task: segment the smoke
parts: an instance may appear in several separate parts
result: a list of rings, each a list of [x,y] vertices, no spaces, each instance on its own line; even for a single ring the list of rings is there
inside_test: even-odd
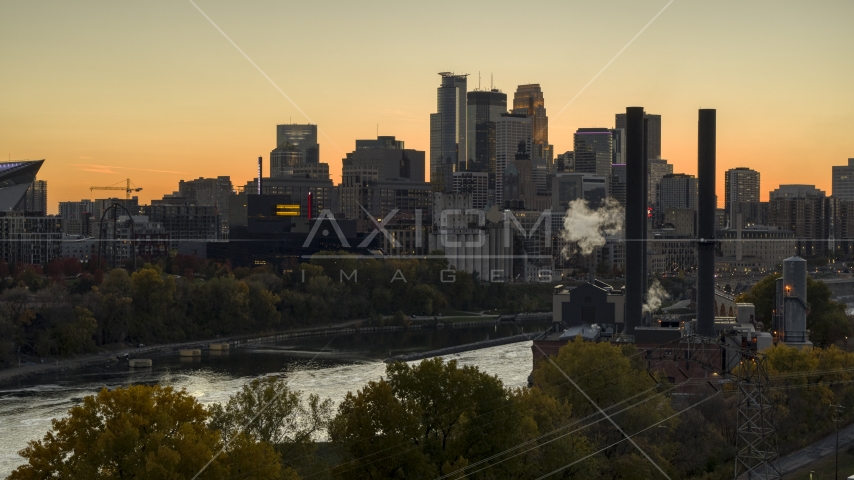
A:
[[[622,231],[625,215],[623,207],[614,198],[608,197],[596,211],[589,208],[586,201],[582,199],[576,199],[569,203],[564,219],[564,228],[560,236],[569,243],[562,250],[563,257],[568,257],[576,253],[573,245],[577,244],[578,250],[582,255],[589,255],[596,248],[605,245],[605,235],[617,235]]]
[[[661,306],[664,300],[668,299],[669,295],[661,285],[658,280],[654,280],[653,284],[649,288],[647,294],[647,301],[643,306],[643,313],[655,313]]]

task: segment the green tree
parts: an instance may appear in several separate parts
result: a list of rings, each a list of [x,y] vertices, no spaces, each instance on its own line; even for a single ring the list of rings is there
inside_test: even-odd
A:
[[[71,408],[67,417],[53,420],[51,429],[42,440],[32,441],[20,453],[28,463],[16,469],[8,478],[14,480],[99,478],[104,479],[151,479],[190,480],[224,446],[218,432],[207,427],[208,412],[190,394],[167,387],[139,385],[111,390],[103,389],[97,395],[85,397],[82,404]],[[266,444],[242,438],[231,443],[228,448],[211,463],[200,478],[207,479],[225,479],[234,474],[244,478],[265,479],[282,477],[282,469],[275,451]]]
[[[246,384],[223,405],[215,404],[210,409],[211,414],[210,427],[221,431],[224,439],[227,441],[242,432],[258,441],[273,445],[280,455],[284,464],[305,474],[323,469],[324,465],[314,456],[316,449],[313,437],[326,429],[332,416],[332,403],[329,399],[322,401],[314,393],[304,400],[302,393],[290,390],[284,380],[273,376],[256,379]]]

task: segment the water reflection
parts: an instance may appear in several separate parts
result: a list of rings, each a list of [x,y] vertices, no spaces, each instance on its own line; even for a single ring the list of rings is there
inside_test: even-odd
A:
[[[185,389],[204,404],[223,402],[249,379],[266,374],[284,374],[293,389],[332,399],[337,405],[349,391],[356,391],[369,381],[380,379],[386,366],[381,360],[389,356],[435,349],[518,334],[518,329],[510,326],[488,327],[462,329],[423,330],[356,335],[339,338],[315,337],[213,353],[205,350],[200,358],[179,357],[177,353],[152,357],[155,366],[148,368],[130,368],[123,362],[77,370],[39,375],[0,387],[0,478],[5,477],[22,461],[17,452],[26,446],[27,441],[42,437],[49,428],[51,419],[64,416],[70,407],[103,387],[112,388],[134,384],[163,384]],[[448,355],[466,365],[476,365],[486,372],[496,375],[508,385],[521,386],[526,384],[531,365],[531,341]]]

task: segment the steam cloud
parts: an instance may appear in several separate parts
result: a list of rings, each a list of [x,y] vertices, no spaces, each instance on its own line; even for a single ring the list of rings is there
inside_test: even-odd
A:
[[[569,203],[564,219],[564,228],[560,236],[569,243],[562,250],[563,257],[568,257],[576,253],[573,245],[577,244],[578,250],[582,255],[589,255],[596,248],[605,245],[605,235],[616,235],[622,231],[625,215],[623,207],[615,199],[608,197],[597,210],[593,210],[589,208],[586,201],[582,199],[576,199]]]
[[[664,300],[669,298],[669,295],[661,285],[658,280],[654,280],[647,293],[647,301],[643,306],[643,313],[654,313],[660,308]]]

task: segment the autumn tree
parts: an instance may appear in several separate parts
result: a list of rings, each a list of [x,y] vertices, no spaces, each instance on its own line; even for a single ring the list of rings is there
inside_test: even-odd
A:
[[[325,431],[332,416],[332,403],[329,399],[323,401],[314,393],[305,398],[301,392],[290,390],[283,379],[273,376],[255,379],[243,386],[241,390],[231,396],[225,405],[216,404],[211,407],[210,427],[222,432],[223,438],[227,441],[242,432],[259,442],[264,442],[273,446],[281,457],[284,465],[304,473],[314,472],[326,468],[315,456],[316,447],[314,436]]]
[[[40,440],[32,441],[20,453],[28,463],[16,469],[8,478],[14,480],[99,478],[104,479],[153,479],[190,480],[225,446],[218,431],[209,429],[206,424],[208,413],[190,394],[167,387],[139,385],[111,390],[103,389],[97,395],[84,397],[82,404],[71,408],[67,417],[52,420],[52,429]],[[223,479],[235,476],[246,479],[282,478],[282,469],[276,452],[267,444],[244,437],[234,440],[206,469],[199,479]]]

